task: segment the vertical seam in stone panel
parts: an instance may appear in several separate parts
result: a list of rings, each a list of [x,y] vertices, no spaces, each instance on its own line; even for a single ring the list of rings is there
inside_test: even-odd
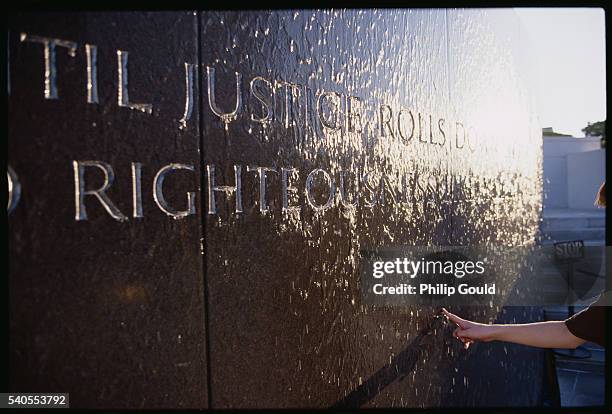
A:
[[[209,306],[207,263],[207,250],[205,245],[206,237],[206,221],[207,217],[204,200],[205,200],[205,180],[204,173],[205,169],[204,140],[203,104],[202,51],[202,26],[201,22],[202,16],[202,11],[196,11],[196,17],[197,21],[196,26],[197,32],[196,36],[197,42],[197,68],[196,73],[198,89],[198,119],[200,166],[200,203],[201,229],[201,260],[202,266],[203,284],[205,335],[206,373],[207,399],[207,409],[212,409],[212,386],[210,341]]]
[[[449,217],[450,239],[449,241],[451,246],[454,246],[454,236],[455,232],[453,226],[453,217],[456,205],[455,204],[454,167],[455,164],[452,149],[452,138],[449,146],[450,158],[450,169],[447,170],[450,175],[450,189],[449,193],[450,211]],[[447,91],[448,95],[447,107],[449,110],[452,106],[451,91],[450,62],[450,47],[449,24],[448,13],[450,9],[446,8],[444,16],[446,52],[446,63],[445,67],[447,80]]]

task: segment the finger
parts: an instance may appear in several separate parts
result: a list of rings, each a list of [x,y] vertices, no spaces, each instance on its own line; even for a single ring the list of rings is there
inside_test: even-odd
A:
[[[455,315],[451,313],[447,310],[444,308],[442,308],[442,312],[445,317],[450,320],[452,320],[455,316]]]
[[[458,326],[453,332],[453,336],[458,340],[464,345],[465,348],[466,344],[470,344],[474,342],[472,339],[466,336],[463,336],[460,334],[464,332]]]
[[[454,329],[453,333],[453,337],[458,338],[456,339],[460,339],[458,335],[457,334],[461,329],[462,328],[458,327]]]
[[[471,340],[471,339],[467,331],[468,330],[465,330],[460,327],[457,327],[454,332],[458,338],[460,338],[463,340]]]
[[[463,322],[463,319],[451,313],[445,309],[443,308],[442,310],[445,316],[450,320],[459,326],[461,326],[461,322]]]

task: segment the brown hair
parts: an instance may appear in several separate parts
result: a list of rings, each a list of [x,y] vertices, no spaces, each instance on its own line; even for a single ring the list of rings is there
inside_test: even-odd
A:
[[[595,200],[595,205],[599,207],[606,207],[606,200],[605,181],[601,186],[598,192],[597,196]]]

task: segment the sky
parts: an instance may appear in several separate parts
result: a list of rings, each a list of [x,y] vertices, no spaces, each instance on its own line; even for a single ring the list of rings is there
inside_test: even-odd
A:
[[[535,68],[536,86],[535,95],[541,127],[552,127],[555,132],[567,133],[576,136],[585,136],[581,131],[588,123],[604,120],[606,116],[605,28],[605,17],[604,10],[600,8],[515,8],[532,42]]]

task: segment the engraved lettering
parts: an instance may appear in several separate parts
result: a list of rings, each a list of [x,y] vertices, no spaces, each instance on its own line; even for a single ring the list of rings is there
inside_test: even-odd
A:
[[[107,195],[106,192],[112,184],[114,180],[114,173],[110,164],[100,161],[78,161],[74,160],[73,165],[75,192],[75,221],[87,220],[88,218],[84,202],[85,196],[92,195],[96,197],[108,213],[116,220],[122,222],[127,220],[128,218],[120,212]],[[104,174],[104,183],[100,188],[93,190],[86,190],[84,175],[85,167],[94,167],[100,169]]]
[[[117,50],[118,66],[118,105],[121,107],[126,107],[133,110],[137,110],[148,114],[152,114],[153,107],[152,104],[136,103],[132,103],[129,101],[128,80],[128,59],[129,55],[127,51]]]
[[[289,182],[291,175],[298,174],[298,169],[294,168],[281,168],[282,186],[282,212],[287,213],[300,212],[300,206],[289,206],[289,192],[296,192],[299,190],[297,188],[290,185]]]
[[[284,96],[284,109],[283,124],[285,128],[289,128],[290,126],[294,125],[294,121],[291,116],[294,100],[294,98],[299,98],[301,95],[301,85],[293,83],[284,81],[280,81],[276,81],[276,85],[285,89]]]
[[[429,136],[430,140],[429,140],[431,144],[435,144],[435,142],[433,138],[433,125],[432,116],[433,115],[429,114]]]
[[[70,41],[60,39],[43,37],[21,33],[20,40],[22,42],[30,42],[39,43],[44,46],[44,60],[45,68],[44,91],[44,95],[45,99],[58,99],[58,94],[56,82],[57,73],[56,60],[56,46],[67,48],[69,56],[73,57],[76,55],[77,43]]]
[[[196,65],[185,62],[185,105],[184,112],[182,117],[179,121],[179,129],[183,130],[187,128],[187,123],[191,118],[193,109],[194,91],[194,72]]]
[[[132,193],[133,215],[134,218],[142,218],[143,216],[142,200],[141,181],[141,174],[142,164],[138,162],[131,162],[132,182]]]
[[[340,129],[337,112],[339,107],[340,97],[339,93],[333,92],[329,92],[321,91],[317,99],[317,113],[319,120],[324,128],[336,131]],[[323,103],[326,98],[329,101],[333,102],[333,109],[332,111],[334,115],[333,123],[324,117]]]
[[[456,122],[455,135],[456,141],[455,139],[455,144],[456,148],[461,149],[465,144],[466,138],[466,134],[465,129],[462,123],[458,122]],[[460,127],[462,131],[462,141],[460,146],[459,144],[459,131]]]
[[[426,192],[422,185],[421,186],[421,182],[420,178],[423,176],[420,174],[416,173],[415,176],[415,189],[414,193],[415,195],[415,199],[418,201],[424,201],[426,197]]]
[[[378,196],[376,192],[375,184],[371,181],[373,178],[373,172],[369,172],[364,175],[363,180],[364,186],[369,193],[371,194],[369,198],[370,199],[366,198],[365,206],[369,208],[375,206],[378,202]],[[382,182],[382,177],[379,183],[379,192],[382,193],[381,189],[383,185]]]
[[[346,131],[351,132],[361,133],[363,129],[362,121],[361,106],[361,98],[354,96],[347,95],[346,100],[346,106],[347,110],[346,123]],[[355,126],[358,125],[358,127]]]
[[[183,218],[196,213],[195,204],[195,192],[187,192],[187,210],[179,211],[169,206],[163,195],[163,183],[168,173],[178,170],[183,170],[194,171],[194,166],[186,164],[178,164],[172,163],[161,168],[155,175],[153,183],[153,197],[155,202],[162,212],[175,219]]]
[[[85,45],[87,64],[87,103],[98,103],[97,71],[97,47],[94,45],[87,44]]]
[[[224,113],[218,106],[216,102],[215,85],[215,68],[207,66],[207,76],[208,98],[209,106],[213,113],[219,117],[227,126],[231,121],[235,120],[240,112],[242,105],[241,76],[241,73],[235,72],[236,80],[236,99],[234,109],[228,113]]]
[[[409,202],[410,200],[410,188],[414,185],[411,182],[410,176],[406,174],[402,174],[401,185],[401,198],[400,198],[402,202]]]
[[[385,206],[386,202],[386,194],[388,189],[388,193],[391,197],[392,203],[396,203],[397,202],[397,198],[393,190],[394,190],[392,185],[389,182],[388,177],[383,174],[381,177],[379,185],[380,185],[380,204]]]
[[[307,201],[312,208],[316,211],[320,212],[324,211],[328,209],[332,206],[334,200],[335,190],[335,185],[331,177],[325,170],[317,168],[310,172],[307,177],[306,184],[306,197]],[[315,175],[321,173],[329,185],[329,189],[328,198],[325,204],[321,205],[317,204],[312,195],[313,184]]]
[[[251,119],[252,121],[264,124],[268,124],[272,121],[273,115],[271,107],[270,97],[266,95],[257,88],[258,83],[265,83],[270,90],[272,90],[272,83],[262,77],[258,76],[251,80],[250,85],[250,91],[254,98],[258,100],[261,104],[264,113],[264,117],[256,117],[255,114],[251,114]]]
[[[235,193],[235,213],[243,213],[242,193],[241,184],[241,165],[234,165],[235,186],[216,186],[215,165],[207,165],[206,167],[208,179],[208,214],[212,215],[217,214],[216,201],[215,192],[223,192],[228,198],[233,193]]]
[[[397,125],[398,131],[400,138],[406,142],[411,140],[413,138],[415,127],[415,120],[413,115],[411,111],[404,108],[401,108],[398,114]],[[409,137],[405,131],[403,131],[402,115],[406,115],[404,114],[409,114],[411,125]]]
[[[247,172],[257,172],[259,179],[259,205],[261,213],[265,213],[269,211],[269,207],[267,206],[266,195],[266,184],[267,172],[276,172],[276,169],[271,167],[251,166],[247,166]]]
[[[304,131],[305,137],[314,135],[314,132],[312,127],[313,123],[311,119],[312,115],[310,108],[311,104],[310,103],[313,95],[312,93],[312,89],[305,85],[304,88]]]
[[[348,209],[352,209],[356,208],[358,204],[358,200],[355,196],[355,201],[352,203],[347,200],[345,181],[345,173],[344,171],[340,171],[339,185],[340,199],[342,206]]]
[[[438,120],[438,128],[440,132],[442,137],[442,140],[439,144],[440,146],[444,146],[446,142],[446,134],[444,128],[445,119],[442,118]]]
[[[393,116],[392,109],[388,104],[384,104],[380,106],[380,136],[385,137],[385,127],[389,132],[391,137],[394,137],[394,133],[393,129],[391,125],[391,121]],[[385,119],[385,113],[389,116]]]
[[[418,116],[419,135],[419,141],[422,142],[426,143],[429,142],[425,139],[426,140],[421,139],[423,138],[423,125],[422,121],[423,121],[422,115],[419,111]]]

